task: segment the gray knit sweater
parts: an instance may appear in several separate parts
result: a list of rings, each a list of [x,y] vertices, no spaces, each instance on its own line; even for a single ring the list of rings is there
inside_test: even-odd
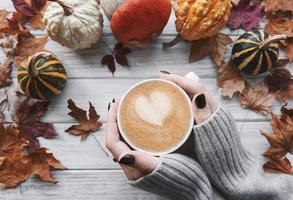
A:
[[[272,174],[264,173],[261,164],[242,146],[238,132],[234,121],[230,114],[219,107],[210,119],[201,124],[194,126],[195,150],[197,161],[179,154],[172,154],[161,157],[161,163],[152,173],[136,181],[130,183],[139,188],[165,196],[171,199],[184,200],[215,200],[224,199],[221,194],[228,200],[293,200],[293,176],[277,174]],[[221,192],[219,194],[213,187]]]

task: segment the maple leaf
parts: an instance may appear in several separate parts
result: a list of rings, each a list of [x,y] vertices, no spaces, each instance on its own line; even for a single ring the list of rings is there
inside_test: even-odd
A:
[[[12,83],[11,78],[11,74],[13,61],[10,59],[6,57],[5,57],[3,62],[4,63],[0,64],[0,88],[3,87],[9,86]]]
[[[222,96],[228,96],[230,99],[236,92],[242,93],[245,87],[245,80],[242,76],[239,70],[238,71],[235,65],[230,61],[227,63],[223,63],[219,68],[219,75],[217,81],[218,86],[223,89],[221,91]]]
[[[260,2],[256,3],[254,1],[248,0],[240,0],[239,4],[233,8],[229,17],[228,22],[228,26],[232,29],[236,29],[240,27],[242,27],[245,31],[249,31],[258,26],[261,20],[261,11],[262,7]]]
[[[274,14],[279,11],[284,12],[288,11],[292,13],[293,15],[293,5],[292,1],[288,0],[264,0],[262,4],[266,13],[267,12]]]
[[[27,162],[27,164],[30,168],[30,174],[32,175],[36,175],[42,179],[42,180],[50,182],[55,182],[54,179],[53,175],[51,173],[51,169],[64,169],[64,167],[59,160],[58,160],[54,157],[52,153],[46,153],[47,149],[45,148],[40,148],[35,151],[34,152],[29,154],[26,158]]]
[[[55,137],[57,134],[52,123],[49,123],[40,121],[40,119],[44,114],[46,112],[50,102],[42,102],[38,101],[36,102],[32,102],[30,98],[25,98],[18,106],[12,116],[18,127],[20,132],[20,136],[30,141],[29,150],[31,152],[36,151],[34,150],[40,147],[40,146],[39,142],[37,138],[39,137],[43,137],[49,139]]]
[[[212,59],[217,66],[220,66],[224,58],[225,54],[227,50],[227,45],[231,44],[233,42],[231,38],[229,36],[222,33],[219,33],[214,36],[206,39],[198,40],[193,42],[191,47],[189,59],[189,62],[194,62],[198,60],[200,60],[210,55]]]
[[[269,113],[271,111],[271,107],[275,100],[275,95],[269,92],[267,85],[263,82],[260,83],[254,86],[253,86],[247,83],[245,88],[241,94],[240,97],[240,103],[243,108],[248,108],[258,113],[265,114]]]
[[[44,50],[44,46],[45,46],[48,40],[48,38],[46,35],[45,37],[37,38],[32,37],[30,38],[19,41],[17,47],[17,56],[15,59],[16,65],[19,66],[21,62],[22,62],[24,58],[37,52]]]
[[[264,170],[269,172],[284,173],[293,175],[293,168],[290,162],[287,158],[275,158],[274,157],[270,158],[270,161],[269,161],[263,165],[263,168]]]
[[[80,123],[77,125],[73,125],[65,131],[73,135],[80,136],[81,136],[81,140],[84,140],[91,133],[99,129],[102,125],[102,123],[98,121],[99,117],[101,117],[97,114],[95,109],[89,101],[89,115],[87,118],[87,112],[84,110],[76,106],[74,102],[70,99],[68,101],[68,108],[72,111],[68,113],[68,114],[77,120]]]

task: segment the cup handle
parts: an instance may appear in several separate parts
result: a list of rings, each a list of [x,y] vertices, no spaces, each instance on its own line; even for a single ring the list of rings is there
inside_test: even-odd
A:
[[[201,79],[199,77],[196,73],[192,72],[190,72],[186,74],[185,77],[186,78],[187,78],[196,82],[197,82]]]

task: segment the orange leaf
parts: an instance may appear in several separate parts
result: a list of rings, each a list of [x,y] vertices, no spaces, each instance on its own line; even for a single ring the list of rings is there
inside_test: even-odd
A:
[[[72,111],[68,113],[68,114],[77,120],[80,123],[77,125],[73,125],[65,131],[73,135],[80,136],[81,136],[81,140],[83,140],[91,133],[99,129],[102,125],[102,123],[98,121],[99,117],[101,117],[97,114],[95,109],[89,101],[90,108],[89,106],[89,117],[87,117],[87,112],[84,110],[76,106],[74,102],[70,99],[68,101],[68,108]]]
[[[242,107],[251,109],[258,113],[265,114],[269,113],[271,111],[271,107],[275,100],[275,95],[269,92],[267,85],[262,82],[254,86],[249,85],[248,83],[240,96],[240,103]]]
[[[8,13],[6,10],[0,10],[0,30],[7,27],[8,25],[8,20],[7,22],[6,17]]]
[[[265,7],[265,12],[269,12],[274,14],[274,13],[279,11],[283,12],[290,11],[293,15],[293,5],[292,1],[288,0],[264,0],[263,3],[264,9]]]
[[[286,42],[286,47],[285,51],[288,58],[290,62],[293,62],[293,38],[288,38]]]
[[[236,92],[242,93],[245,87],[245,81],[241,74],[233,64],[231,61],[230,62],[222,64],[219,69],[219,74],[218,78],[217,83],[220,88],[222,88],[221,92],[222,96],[228,96],[230,99]]]
[[[271,160],[264,164],[263,168],[265,171],[279,173],[284,173],[288,174],[293,175],[293,167],[292,167],[290,162],[287,158],[281,159],[283,158],[271,158]]]
[[[284,34],[288,36],[289,37],[293,37],[293,21],[288,19],[282,18],[273,18],[268,20],[266,25],[265,27],[265,31],[272,35],[280,34]]]
[[[5,56],[4,61],[1,65],[0,63],[0,88],[3,87],[7,86],[11,84],[11,74],[13,61],[10,59],[6,57]]]

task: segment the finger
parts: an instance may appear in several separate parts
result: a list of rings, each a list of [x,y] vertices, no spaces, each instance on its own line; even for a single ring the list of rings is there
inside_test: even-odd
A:
[[[158,166],[159,162],[159,158],[151,155],[147,153],[139,151],[135,151],[129,150],[121,153],[121,154],[119,157],[118,162],[124,167],[131,167],[137,169],[145,174],[147,174],[151,172]]]
[[[194,95],[199,93],[203,93],[206,89],[203,84],[199,81],[194,81],[190,79],[174,74],[162,74],[161,73],[160,78],[163,79],[170,81],[174,83],[180,87],[188,93]]]
[[[203,94],[196,95],[193,97],[192,102],[192,106],[194,114],[194,117],[197,124],[203,123],[206,120],[212,115],[213,111],[212,111],[210,106],[207,100],[206,95],[207,94],[201,93]]]
[[[113,103],[110,104],[110,108],[108,114],[106,124],[106,133],[105,140],[106,146],[110,151],[112,153],[113,157],[117,159],[121,153],[130,149],[127,144],[126,144],[120,140],[120,137],[117,122],[117,114],[119,102],[119,99],[117,102]]]

